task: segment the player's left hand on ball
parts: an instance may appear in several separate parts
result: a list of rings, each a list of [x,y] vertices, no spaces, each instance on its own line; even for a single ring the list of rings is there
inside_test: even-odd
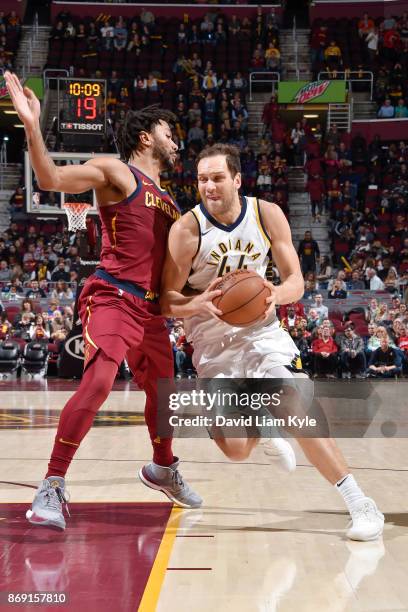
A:
[[[265,299],[266,304],[267,308],[262,318],[262,322],[263,321],[267,320],[271,314],[275,312],[277,297],[277,290],[275,286],[270,282],[265,280],[263,285],[270,290],[271,295]]]
[[[212,281],[206,290],[201,294],[195,297],[193,301],[198,314],[199,313],[206,312],[216,319],[218,320],[219,316],[224,313],[214,305],[213,300],[222,294],[221,290],[216,288],[221,279],[217,278]]]

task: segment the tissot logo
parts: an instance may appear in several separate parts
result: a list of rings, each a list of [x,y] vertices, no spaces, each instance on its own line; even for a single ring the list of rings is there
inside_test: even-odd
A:
[[[84,341],[82,335],[78,334],[79,335],[74,336],[68,340],[65,344],[65,349],[71,357],[82,360],[84,360]]]
[[[75,131],[96,131],[103,132],[103,124],[101,123],[94,124],[88,123],[71,123],[61,122],[61,129],[67,129]]]

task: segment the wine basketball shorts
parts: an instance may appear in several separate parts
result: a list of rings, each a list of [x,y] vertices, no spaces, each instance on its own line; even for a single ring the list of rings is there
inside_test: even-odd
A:
[[[158,303],[148,301],[130,293],[92,274],[86,282],[79,298],[78,308],[82,323],[85,346],[85,369],[98,350],[102,351],[119,366],[125,358],[138,384],[143,388],[146,377],[163,378],[172,378],[174,370],[172,352],[165,320],[161,315]]]

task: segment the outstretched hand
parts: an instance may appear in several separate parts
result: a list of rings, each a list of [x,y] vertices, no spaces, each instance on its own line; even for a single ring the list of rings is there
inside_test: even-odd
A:
[[[25,127],[34,127],[39,121],[41,111],[40,102],[31,89],[22,86],[16,74],[6,71],[4,74],[7,89],[14,107],[17,112],[20,119]]]

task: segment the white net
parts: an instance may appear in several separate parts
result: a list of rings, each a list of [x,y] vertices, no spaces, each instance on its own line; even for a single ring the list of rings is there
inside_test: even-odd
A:
[[[67,215],[68,221],[68,231],[74,231],[84,229],[86,229],[86,217],[91,205],[87,203],[65,203],[64,208]]]

